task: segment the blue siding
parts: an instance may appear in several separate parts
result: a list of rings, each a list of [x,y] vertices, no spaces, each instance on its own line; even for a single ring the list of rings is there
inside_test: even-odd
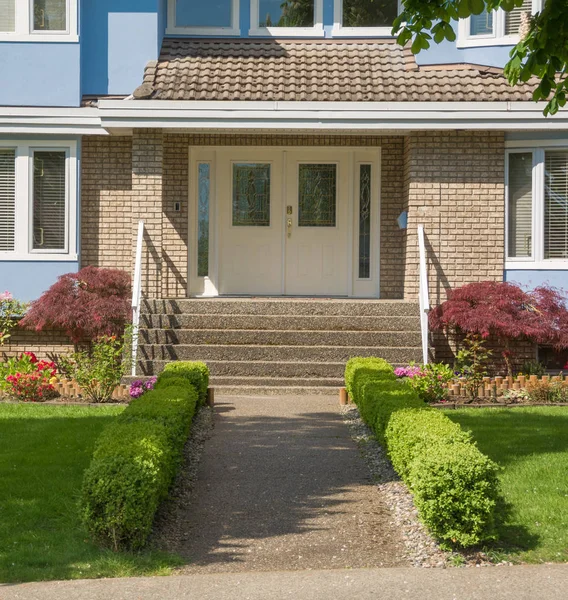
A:
[[[73,107],[79,106],[81,97],[80,82],[80,47],[78,43],[30,43],[0,42],[0,105],[9,106],[50,106]]]
[[[36,299],[52,285],[60,275],[78,271],[78,262],[73,261],[65,262],[31,261],[16,261],[12,262],[0,261],[0,291],[10,291],[15,298],[24,301],[28,301]]]
[[[529,288],[534,288],[540,285],[547,284],[568,291],[568,268],[565,270],[509,270],[505,271],[505,281],[518,283]]]
[[[161,0],[83,0],[82,20],[82,92],[86,95],[104,95],[108,94],[125,95],[132,93],[137,86],[141,84],[145,65],[148,61],[157,59],[165,25],[165,2]]]

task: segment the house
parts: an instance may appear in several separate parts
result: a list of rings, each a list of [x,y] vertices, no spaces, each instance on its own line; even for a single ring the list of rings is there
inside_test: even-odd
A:
[[[377,307],[375,316],[409,317],[410,334],[417,335],[419,267],[418,225],[425,227],[430,303],[442,301],[448,289],[470,282],[489,279],[566,286],[568,267],[568,111],[545,119],[542,106],[531,102],[531,84],[511,88],[501,73],[526,12],[539,10],[539,0],[527,0],[520,8],[472,17],[456,24],[457,40],[437,45],[415,57],[391,38],[391,25],[400,7],[397,0],[368,5],[358,0],[114,0],[0,0],[0,286],[22,299],[35,299],[61,274],[89,265],[133,270],[138,222],[145,222],[141,289],[157,311],[162,299],[180,300],[169,312],[195,311],[198,297],[233,296],[352,298],[343,317],[366,315],[356,303]],[[177,341],[156,330],[150,361],[173,357],[172,348],[155,344]],[[420,357],[420,342],[413,338],[409,355],[394,354],[394,362]],[[400,347],[400,341],[376,337],[364,346]],[[323,304],[303,311],[332,315]],[[297,358],[318,363],[325,353]],[[297,323],[307,336],[313,325]],[[296,344],[309,347],[306,335]],[[202,336],[203,344],[218,343]]]

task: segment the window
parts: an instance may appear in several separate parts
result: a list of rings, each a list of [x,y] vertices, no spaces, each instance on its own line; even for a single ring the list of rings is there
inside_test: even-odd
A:
[[[372,182],[371,171],[372,167],[371,164],[359,164],[359,180],[358,184],[359,194],[359,236],[358,277],[361,279],[369,279],[371,271],[371,212],[372,198],[371,194]]]
[[[197,260],[198,264],[197,273],[198,277],[205,277],[209,276],[209,224],[210,202],[211,180],[211,164],[202,162],[197,164],[198,172],[198,184],[197,205],[198,214],[197,225],[198,229],[197,234]]]
[[[523,4],[508,12],[501,9],[489,13],[485,12],[478,15],[473,15],[467,19],[460,20],[457,47],[466,47],[496,45],[509,45],[516,44],[519,38],[519,31],[523,21],[524,13],[533,14],[539,11],[542,4],[541,0],[523,0]]]
[[[537,149],[530,151],[510,151],[508,155],[507,206],[507,268],[557,268],[560,261],[563,266],[568,266],[568,150],[552,150]]]
[[[334,23],[333,36],[366,36],[370,35],[391,36],[392,26],[401,8],[401,0],[378,0],[371,2],[367,0],[335,0],[334,11]]]
[[[77,20],[78,0],[0,0],[0,41],[35,41],[74,42],[78,41]]]
[[[270,164],[254,163],[235,163],[233,167],[233,217],[232,222],[233,226],[270,226],[270,189],[271,185],[270,170]]]
[[[323,0],[251,0],[251,19],[249,35],[270,36],[274,35],[287,36],[323,36]]]
[[[0,260],[76,260],[76,188],[77,166],[75,142],[27,143],[16,143],[0,142]]]
[[[168,0],[168,24],[167,33],[174,34],[217,35],[239,35],[239,0],[212,0],[208,2],[196,2],[192,0]]]
[[[337,164],[300,164],[299,169],[299,183],[298,227],[336,227],[337,182]]]

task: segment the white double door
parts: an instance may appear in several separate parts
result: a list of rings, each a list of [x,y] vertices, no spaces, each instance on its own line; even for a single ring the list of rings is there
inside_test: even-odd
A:
[[[221,295],[259,295],[344,296],[353,295],[354,236],[356,232],[354,213],[356,209],[354,178],[355,163],[353,151],[342,149],[260,149],[231,148],[215,150],[215,237],[216,269],[213,288]],[[372,292],[364,295],[375,295],[376,280]]]

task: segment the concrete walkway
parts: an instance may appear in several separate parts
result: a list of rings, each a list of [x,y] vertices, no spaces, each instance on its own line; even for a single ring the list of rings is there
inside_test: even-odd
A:
[[[182,574],[400,566],[408,564],[403,557],[403,543],[391,521],[390,510],[381,499],[339,413],[337,397],[308,396],[296,397],[283,396],[270,398],[234,397],[217,398],[215,410],[215,427],[212,438],[206,442],[194,495],[179,505],[161,526],[160,545],[183,556],[188,562]]]
[[[227,574],[197,575],[157,578],[141,578],[106,580],[90,580],[38,584],[0,585],[0,600],[241,600],[465,600],[566,600],[568,587],[568,565],[548,566],[534,566],[438,569],[386,568],[380,569]]]

